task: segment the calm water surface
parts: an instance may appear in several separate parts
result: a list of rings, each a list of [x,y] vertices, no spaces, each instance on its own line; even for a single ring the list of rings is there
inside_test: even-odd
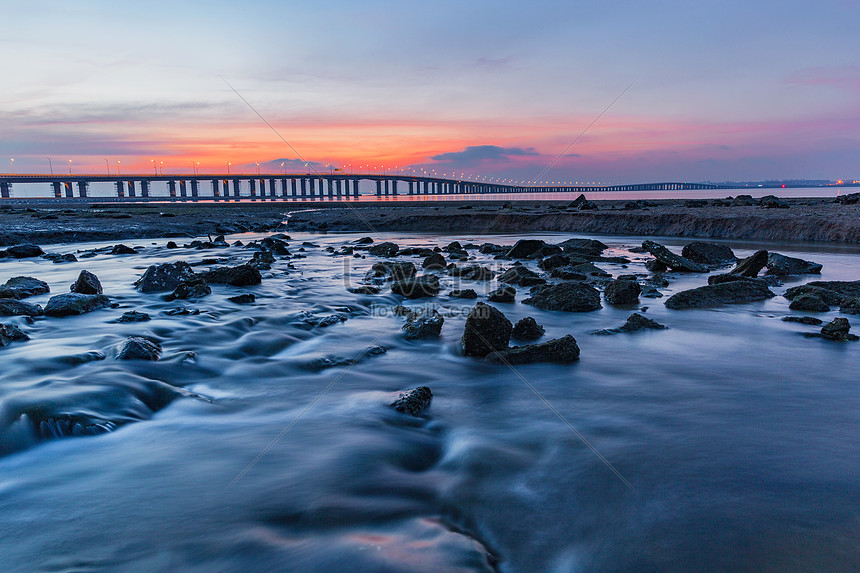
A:
[[[251,258],[249,249],[165,250],[166,240],[127,242],[147,247],[137,256],[105,255],[59,266],[42,259],[0,262],[0,280],[24,274],[48,281],[54,294],[65,292],[82,267],[96,273],[117,307],[66,319],[40,319],[31,325],[13,318],[33,339],[0,351],[0,561],[3,571],[557,571],[831,571],[860,569],[860,345],[802,337],[816,328],[779,320],[790,313],[786,299],[696,311],[668,311],[660,299],[643,299],[640,306],[577,314],[540,311],[519,302],[528,295],[518,286],[517,304],[496,304],[513,321],[532,315],[547,329],[547,339],[573,333],[582,350],[580,363],[503,367],[460,356],[457,343],[471,302],[440,296],[433,300],[446,316],[441,340],[405,341],[390,310],[400,299],[394,295],[360,296],[346,291],[377,259],[333,256],[322,249],[352,242],[358,235],[293,235],[292,252],[308,239],[307,258],[276,262],[259,286],[240,289],[216,284],[206,299],[170,302],[134,290],[131,283],[152,263],[222,257],[236,263]],[[859,249],[729,242],[740,257],[762,247],[821,262],[825,280],[860,280]],[[63,418],[114,423],[118,429],[95,436],[46,440],[34,433],[32,420]],[[116,345],[132,334],[158,338],[166,351],[158,364],[115,361]],[[385,407],[397,391],[427,384],[435,396],[424,418],[410,418]],[[519,236],[386,235],[401,246],[442,246],[453,240],[512,244]],[[589,333],[621,325],[633,309],[640,308],[670,330],[604,337]],[[602,237],[615,254],[633,257],[631,265],[599,264],[613,274],[644,273],[644,256],[626,252],[643,238]],[[346,313],[348,321],[326,328],[308,328],[301,312]],[[706,277],[672,275],[665,295],[703,284]],[[151,322],[124,325],[113,322],[130,308],[151,314]],[[237,306],[226,299],[243,291],[257,294],[257,304]],[[178,306],[201,310],[198,316],[168,316],[164,312]],[[456,286],[484,293],[498,285],[464,281]],[[632,485],[631,489],[581,440],[582,436]],[[103,244],[52,246],[49,251],[70,252]],[[536,236],[556,243],[572,235],[544,234]],[[376,344],[388,350],[382,355],[361,354]],[[511,264],[477,254],[479,263]],[[453,286],[451,277],[442,277],[443,294]],[[772,289],[777,293],[816,276]],[[663,241],[679,252],[682,240]],[[44,305],[50,295],[28,299]]]

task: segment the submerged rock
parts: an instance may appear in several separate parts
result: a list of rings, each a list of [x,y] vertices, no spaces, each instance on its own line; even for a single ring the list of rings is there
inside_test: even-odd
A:
[[[612,335],[622,333],[630,333],[648,329],[657,330],[667,329],[666,326],[655,321],[647,318],[637,313],[633,313],[627,320],[623,326],[612,329],[597,330],[592,334],[599,335]]]
[[[20,301],[16,299],[0,299],[0,316],[24,316],[35,317],[43,315],[43,310],[41,306],[26,302]]]
[[[769,252],[766,265],[767,269],[766,274],[781,276],[804,274],[820,274],[823,265],[814,262],[785,256],[778,253]]]
[[[15,342],[21,342],[29,340],[30,337],[13,324],[0,324],[0,348],[5,347]]]
[[[485,356],[491,352],[504,349],[508,346],[512,331],[512,325],[502,312],[487,304],[478,301],[467,317],[461,342],[463,353],[467,356]]]
[[[56,317],[63,317],[75,315],[80,315],[110,306],[111,303],[109,298],[101,294],[90,294],[68,293],[51,297],[48,302],[44,310],[45,316]]]
[[[533,317],[525,317],[517,322],[513,327],[512,334],[512,338],[520,340],[531,341],[541,338],[545,334],[545,329],[540,325],[536,321]]]
[[[618,305],[633,304],[638,302],[641,291],[640,285],[634,280],[628,280],[616,279],[607,285],[604,292],[604,297],[607,303]]]
[[[434,309],[425,308],[417,311],[411,311],[406,315],[407,321],[403,326],[402,330],[406,339],[438,338],[441,334],[441,330],[444,323],[444,319],[442,315]]]
[[[410,299],[436,296],[440,290],[439,279],[433,275],[422,275],[422,276],[402,280],[392,283],[391,289],[394,294],[398,294]]]
[[[42,258],[49,260],[56,264],[75,262],[79,261],[74,254],[70,253],[61,254],[57,253],[48,253],[42,256]]]
[[[512,287],[507,287],[503,286],[488,294],[488,299],[490,302],[503,303],[511,303],[515,302],[516,290]]]
[[[375,295],[380,293],[380,287],[373,285],[359,285],[355,287],[351,287],[346,290],[354,294],[367,295]]]
[[[149,314],[136,311],[128,311],[123,314],[118,320],[119,323],[130,323],[143,322],[151,320],[151,318]]]
[[[240,295],[231,297],[230,296],[227,300],[235,304],[250,304],[256,302],[256,295],[249,293]]]
[[[415,276],[417,270],[414,264],[410,262],[386,262],[374,263],[371,270],[374,276],[381,277],[390,276],[394,281],[404,280]]]
[[[535,272],[521,265],[517,265],[512,267],[499,276],[498,280],[503,283],[511,284],[521,286],[533,286],[547,283],[546,280],[542,278]]]
[[[262,276],[258,269],[248,264],[245,264],[233,267],[217,267],[201,274],[207,283],[228,284],[234,286],[248,286],[260,284],[262,281]]]
[[[476,299],[478,295],[475,290],[471,289],[464,289],[462,290],[453,290],[447,295],[454,298],[469,299]]]
[[[787,316],[782,318],[782,321],[787,322],[793,322],[800,323],[808,325],[819,325],[824,324],[822,320],[817,318],[806,316]]]
[[[82,270],[74,283],[70,287],[70,292],[82,294],[103,294],[103,288],[97,276],[89,271]]]
[[[485,281],[491,280],[495,274],[493,271],[488,268],[475,265],[469,265],[471,266],[459,267],[455,267],[451,266],[448,271],[448,275],[468,280]]]
[[[157,265],[150,266],[141,277],[133,284],[137,289],[145,293],[167,291],[175,289],[180,283],[194,278],[198,276],[187,263],[181,261],[174,263],[164,263]]]
[[[534,287],[531,292],[532,296],[522,301],[522,302],[543,310],[553,310],[569,312],[588,312],[602,308],[599,291],[592,286],[585,283],[574,282]]]
[[[752,255],[740,261],[734,269],[730,271],[730,274],[738,275],[748,277],[756,277],[759,273],[767,264],[769,253],[765,250],[759,250]]]
[[[19,276],[11,278],[4,283],[0,288],[0,299],[21,299],[48,293],[50,292],[49,285],[45,282],[32,277]]]
[[[731,304],[745,303],[764,300],[776,296],[768,288],[767,284],[763,281],[755,280],[744,280],[713,285],[709,285],[677,293],[666,300],[665,307],[672,309],[682,309],[701,308]]]
[[[429,387],[423,386],[406,391],[400,394],[397,399],[392,402],[390,406],[399,412],[417,416],[429,407],[431,403],[433,395]]]
[[[161,344],[142,337],[129,337],[121,345],[117,355],[117,360],[144,360],[155,361],[159,360],[162,351]]]
[[[642,248],[649,252],[656,260],[672,270],[691,272],[708,272],[707,268],[682,256],[675,254],[663,245],[646,239],[642,244]]]
[[[537,344],[515,347],[492,352],[486,356],[487,361],[515,365],[542,362],[569,363],[579,360],[580,350],[573,336],[568,334],[564,337]]]
[[[684,246],[682,250],[682,256],[696,263],[707,265],[721,265],[730,263],[738,260],[730,247],[717,243],[699,241],[695,241]]]
[[[180,283],[172,293],[164,296],[164,300],[169,301],[180,299],[184,300],[194,298],[201,298],[208,295],[212,292],[210,287],[203,278],[199,276],[184,282]]]

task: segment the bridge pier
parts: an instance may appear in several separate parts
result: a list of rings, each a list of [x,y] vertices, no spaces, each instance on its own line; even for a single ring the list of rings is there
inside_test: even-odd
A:
[[[53,192],[53,196],[56,198],[60,198],[62,197],[61,190],[61,182],[59,181],[52,181],[51,184]]]
[[[256,200],[256,180],[252,178],[252,179],[249,180],[250,194],[252,200]],[[263,184],[262,189],[263,193],[265,191],[265,187]]]
[[[236,179],[233,179],[233,186],[234,196],[237,200],[239,198],[241,194],[240,189],[241,191],[240,181],[237,177]]]
[[[191,180],[191,195],[192,199],[196,201],[198,199],[199,195],[199,184],[198,180]]]
[[[294,178],[290,179],[291,194],[294,199],[297,197],[297,180]],[[284,194],[286,197],[286,187],[284,187]],[[286,186],[286,179],[284,182]]]
[[[118,198],[123,198],[125,195],[124,187],[124,183],[121,179],[115,182],[115,183],[117,195]],[[67,197],[68,195],[68,188],[67,190]]]
[[[179,180],[179,183],[180,197],[184,199],[187,198],[187,188],[186,181],[184,180]]]
[[[4,181],[0,183],[0,198],[7,199],[11,197],[11,190],[12,184],[8,182]]]
[[[126,185],[128,194],[128,197],[132,198],[136,197],[136,195],[135,182],[132,180],[128,180]]]
[[[79,197],[86,198],[89,184],[87,181],[78,181],[77,184]]]

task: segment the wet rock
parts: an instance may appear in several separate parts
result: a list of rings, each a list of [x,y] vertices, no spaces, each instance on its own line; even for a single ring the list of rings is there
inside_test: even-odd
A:
[[[500,245],[491,243],[483,243],[479,248],[479,252],[483,254],[497,254],[507,252],[511,248]]]
[[[79,261],[74,254],[68,253],[63,254],[55,253],[48,253],[42,256],[42,258],[49,260],[56,264],[75,262]]]
[[[316,327],[323,328],[339,324],[348,320],[348,315],[341,313],[321,316],[312,311],[302,311],[298,316],[301,323],[308,327]]]
[[[514,259],[522,259],[527,258],[542,247],[546,246],[546,244],[543,240],[529,239],[522,239],[517,241],[513,247],[507,252],[507,257]]]
[[[555,268],[567,266],[570,264],[570,258],[561,254],[555,254],[541,260],[538,265],[542,270],[550,271]]]
[[[589,262],[586,262],[568,267],[571,272],[582,274],[588,276],[607,278],[611,278],[611,274],[604,270]]]
[[[646,269],[654,273],[661,273],[667,271],[669,267],[663,263],[655,259],[646,261],[645,265]]]
[[[761,270],[761,269],[765,267],[768,261],[768,251],[764,250],[759,250],[752,255],[740,261],[734,269],[729,273],[748,277],[756,277]]]
[[[18,299],[0,299],[0,316],[22,316],[37,317],[43,315],[43,310],[41,306],[17,300]]]
[[[759,206],[766,208],[789,208],[788,204],[779,198],[773,195],[766,195],[759,200]]]
[[[433,253],[425,258],[422,263],[422,267],[426,269],[442,269],[446,267],[447,263],[444,256],[438,253]]]
[[[666,326],[655,321],[647,318],[637,313],[633,313],[621,327],[610,329],[599,330],[593,333],[596,335],[612,335],[616,334],[637,332],[643,330],[659,330],[666,329]]]
[[[201,314],[201,311],[198,309],[191,309],[183,307],[175,307],[164,312],[165,315],[170,316],[196,316]]]
[[[228,284],[234,286],[248,286],[260,284],[262,281],[262,276],[257,268],[247,264],[243,264],[235,267],[218,267],[209,271],[201,273],[206,282],[217,284]]]
[[[634,280],[626,280],[616,279],[607,285],[604,292],[604,297],[607,303],[617,305],[633,304],[638,302],[641,291],[640,285]]]
[[[172,241],[168,241],[166,245],[166,248],[169,249],[177,249],[179,248],[176,242]]]
[[[391,289],[394,294],[398,294],[410,299],[436,296],[440,288],[438,276],[430,275],[421,275],[423,276],[405,279],[392,283]]]
[[[0,324],[0,348],[5,347],[15,342],[21,342],[29,340],[30,337],[13,324]]]
[[[502,312],[489,305],[478,302],[467,317],[461,343],[463,353],[467,356],[485,356],[491,352],[504,349],[508,346],[512,331],[512,325]]]
[[[782,318],[782,321],[789,322],[794,322],[809,325],[815,326],[823,324],[822,320],[817,318],[806,316],[787,316]]]
[[[586,239],[572,238],[559,243],[558,246],[562,248],[564,252],[580,254],[581,253],[585,253],[596,256],[600,254],[609,247],[597,239]]]
[[[441,314],[434,309],[425,308],[418,311],[412,311],[406,316],[407,322],[403,325],[402,329],[405,338],[410,340],[428,338],[438,338],[441,334],[441,330],[444,323],[444,319]]]
[[[814,262],[792,257],[788,257],[771,251],[768,255],[766,265],[767,269],[766,274],[780,276],[804,274],[820,274],[823,265]]]
[[[117,356],[117,360],[139,360],[158,361],[161,355],[162,349],[159,343],[140,337],[128,337],[122,344],[119,349]]]
[[[860,201],[860,193],[853,193],[849,194],[840,196],[837,200],[840,204],[845,205],[849,205],[858,204]]]
[[[558,278],[564,280],[576,280],[583,281],[588,278],[585,274],[576,270],[571,267],[562,267],[560,268],[556,268],[552,270],[551,275],[554,278]],[[542,282],[537,284],[543,284]]]
[[[150,266],[141,277],[133,284],[137,289],[145,293],[167,291],[171,291],[177,287],[182,282],[195,278],[197,275],[187,263],[183,262],[178,262],[174,263],[164,263],[157,265]]]
[[[49,286],[46,282],[32,277],[19,276],[11,278],[4,283],[0,288],[0,299],[14,299],[18,300],[51,292]]]
[[[525,364],[541,362],[568,363],[579,360],[580,350],[573,336],[568,334],[564,337],[536,344],[504,349],[490,353],[486,358],[491,362],[513,365]]]
[[[640,296],[644,298],[662,298],[663,294],[655,287],[646,285],[641,287],[641,291]]]
[[[355,287],[351,287],[346,290],[354,294],[367,295],[375,295],[380,293],[380,287],[373,285],[359,285]]]
[[[271,264],[275,263],[275,258],[274,254],[270,251],[256,251],[252,257],[251,264],[256,263]]]
[[[583,283],[574,282],[533,287],[532,296],[522,301],[522,302],[543,310],[553,310],[569,312],[588,312],[602,308],[599,291],[590,285]]]
[[[381,262],[373,264],[371,271],[376,277],[391,277],[392,280],[399,281],[414,277],[416,274],[416,268],[414,264],[410,262]]]
[[[137,251],[132,248],[127,246],[123,244],[116,244],[109,253],[112,255],[122,255],[137,254]]]
[[[180,283],[172,293],[164,296],[164,300],[169,301],[180,299],[184,300],[194,298],[201,298],[210,294],[212,290],[202,277],[196,277],[187,281]]]
[[[374,240],[370,237],[363,237],[354,241],[357,244],[370,244],[374,243]],[[314,246],[316,245],[309,244],[307,245],[304,246]]]
[[[373,255],[387,257],[392,257],[397,255],[399,248],[395,243],[389,242],[384,242],[375,245],[369,248],[368,252]]]
[[[103,308],[110,306],[110,299],[102,294],[90,294],[68,293],[51,297],[48,302],[44,310],[44,315],[52,317],[63,317],[88,313]]]
[[[419,415],[430,406],[433,396],[431,391],[427,386],[422,386],[405,392],[400,394],[397,399],[392,402],[390,406],[399,412],[409,414],[415,417]]]
[[[810,294],[806,294],[795,297],[789,305],[790,310],[805,312],[826,312],[830,311],[830,308],[820,297]]]
[[[74,283],[70,287],[70,292],[93,295],[96,294],[103,294],[103,288],[97,276],[89,271],[82,270]]]
[[[668,309],[680,309],[703,308],[728,304],[737,304],[764,300],[775,296],[763,281],[749,280],[744,280],[713,285],[709,285],[677,293],[669,298],[665,304]]]
[[[823,338],[836,341],[856,341],[859,339],[856,335],[850,334],[850,324],[848,320],[844,318],[836,318],[831,322],[823,326],[820,333],[805,334],[808,337],[814,337]]]
[[[855,315],[860,314],[860,297],[854,297],[850,298],[846,298],[840,307],[840,313]]]
[[[708,206],[708,201],[706,200],[693,199],[685,201],[684,206],[687,208],[702,208]]]
[[[568,204],[567,208],[574,209],[579,209],[580,207],[589,202],[584,194],[580,194],[575,200]]]
[[[545,284],[546,280],[540,277],[538,274],[523,266],[518,265],[512,267],[499,276],[498,280],[503,283],[524,286],[531,286]]]
[[[476,265],[472,265],[470,266],[449,268],[448,274],[451,276],[457,277],[468,280],[483,281],[491,280],[495,274],[493,271],[487,268]]]
[[[512,338],[520,340],[531,341],[541,338],[545,334],[545,329],[540,325],[536,321],[533,317],[525,317],[517,322],[513,327],[512,334]]]
[[[6,249],[7,256],[18,259],[23,258],[29,258],[41,256],[45,253],[39,246],[32,244],[21,244],[19,245],[13,246]]]
[[[653,241],[647,240],[642,243],[642,248],[649,252],[658,261],[667,267],[675,271],[698,272],[708,272],[707,268],[682,256],[676,254],[672,252],[664,246]]]
[[[793,287],[787,290],[784,296],[790,300],[801,294],[816,294],[829,305],[841,305],[846,298],[860,297],[860,281],[813,281],[804,285]]]
[[[473,289],[465,289],[461,290],[453,290],[447,295],[454,298],[469,299],[476,299],[478,295]]]
[[[530,255],[527,258],[536,260],[553,255],[562,253],[562,249],[558,245],[546,244],[540,247]]]
[[[693,262],[705,265],[721,265],[736,261],[736,257],[733,252],[728,246],[716,243],[697,241],[685,245],[682,250],[682,256]]]
[[[746,195],[742,194],[736,196],[732,201],[732,206],[753,206],[754,202],[751,195]]]
[[[227,300],[235,304],[250,304],[256,302],[256,295],[249,293],[240,295],[231,297],[230,296]]]
[[[443,248],[443,251],[450,252],[456,252],[463,251],[464,249],[460,242],[456,241],[453,241]]]
[[[151,320],[151,318],[149,314],[136,311],[128,311],[123,314],[118,320],[119,323],[130,323],[145,322]]]
[[[511,303],[515,302],[516,290],[512,287],[501,287],[488,294],[488,299],[490,302],[503,303]]]

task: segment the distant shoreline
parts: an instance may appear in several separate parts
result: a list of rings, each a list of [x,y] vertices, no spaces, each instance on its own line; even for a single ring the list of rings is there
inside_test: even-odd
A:
[[[829,198],[783,198],[789,208],[766,208],[758,205],[740,206],[714,206],[713,201],[647,200],[634,208],[629,201],[612,200],[595,201],[597,210],[570,209],[568,201],[493,201],[335,202],[197,203],[121,204],[93,201],[71,204],[31,203],[32,207],[3,205],[0,209],[0,244],[5,246],[27,242],[41,244],[171,237],[179,238],[273,229],[289,215],[290,222],[286,231],[373,233],[377,232],[492,233],[560,232],[748,240],[798,241],[843,244],[860,244],[860,204],[842,205]]]

